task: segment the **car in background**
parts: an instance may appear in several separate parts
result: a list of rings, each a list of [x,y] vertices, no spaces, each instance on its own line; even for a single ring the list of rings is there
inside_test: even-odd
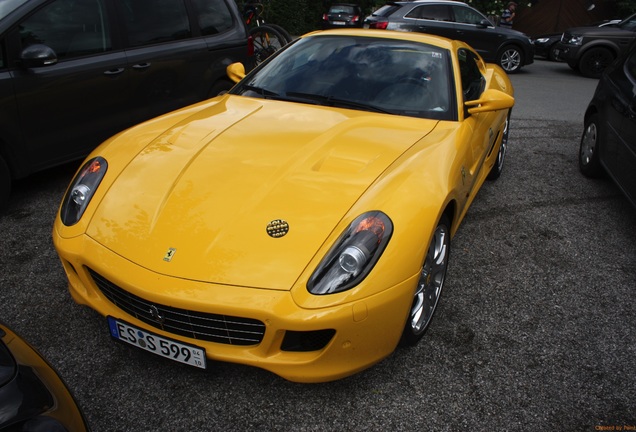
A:
[[[593,97],[585,113],[584,122],[584,131],[581,139],[579,155],[579,167],[584,176],[597,177],[607,174],[618,186],[632,204],[636,207],[636,41],[631,43],[631,48],[624,53],[613,63],[605,69],[600,79]]]
[[[322,16],[322,29],[348,27],[363,27],[363,20],[362,11],[359,5],[348,3],[335,3],[330,6],[328,11]]]
[[[488,64],[464,42],[416,33],[355,29],[338,29],[311,33],[292,42],[247,75],[241,63],[230,65],[228,73],[239,81],[227,94],[163,116],[130,129],[103,144],[90,155],[69,186],[51,232],[75,301],[99,312],[114,339],[163,357],[204,369],[210,361],[236,362],[266,369],[289,380],[307,382],[331,381],[359,372],[389,356],[399,344],[415,345],[426,332],[442,294],[452,238],[485,180],[499,178],[505,158],[514,90],[508,76],[498,65]]]
[[[442,0],[394,1],[387,3],[365,19],[364,26],[373,29],[380,29],[418,32],[436,35],[465,42],[471,46],[482,56],[485,61],[498,64],[508,73],[517,73],[524,66],[533,63],[534,57],[534,49],[530,38],[521,32],[496,26],[482,13],[462,2]]]
[[[58,374],[37,351],[7,326],[0,321],[0,430],[9,432],[14,431],[80,432],[89,430],[87,422],[72,395]]]
[[[600,78],[603,70],[628,48],[631,42],[636,39],[636,13],[617,24],[603,27],[581,27],[568,29],[563,34],[556,51],[558,59],[565,60],[572,69],[578,71],[584,76],[592,78]]]
[[[237,61],[244,62],[248,68],[252,59],[247,31],[234,0],[5,0],[0,3],[0,142],[0,205],[8,199],[12,181],[36,172],[83,157],[106,138],[128,127],[161,114],[217,95],[233,86],[225,74],[226,66]]]
[[[561,61],[558,57],[558,48],[557,46],[561,39],[563,33],[554,33],[550,34],[540,35],[532,38],[532,42],[535,50],[535,56],[542,57],[552,61]],[[612,26],[619,23],[622,20],[604,20],[601,22],[595,23],[588,25],[591,27],[601,27]]]

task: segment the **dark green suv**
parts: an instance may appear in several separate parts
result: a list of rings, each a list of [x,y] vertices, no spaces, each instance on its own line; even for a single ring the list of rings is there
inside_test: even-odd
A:
[[[105,139],[128,127],[163,113],[212,97],[233,86],[226,76],[226,65],[242,61],[248,70],[251,66],[250,45],[246,28],[234,0],[1,0],[0,9],[0,205],[8,199],[11,181],[59,164],[82,158]]]
[[[636,40],[636,13],[617,24],[600,27],[586,27],[572,28],[565,31],[556,49],[557,59],[566,61],[571,68],[578,71],[583,75],[592,78],[599,78],[606,67],[610,65],[621,53],[626,51],[632,41]]]

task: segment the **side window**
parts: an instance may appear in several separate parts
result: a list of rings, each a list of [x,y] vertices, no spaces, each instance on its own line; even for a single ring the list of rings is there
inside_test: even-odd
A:
[[[406,17],[411,18],[444,21],[451,21],[450,11],[446,5],[426,5],[417,7],[407,14]]]
[[[112,49],[107,16],[103,0],[56,0],[29,17],[19,25],[19,30],[22,48],[37,43],[46,45],[53,49],[60,60],[105,52]]]
[[[462,48],[458,51],[458,55],[463,94],[464,94],[464,101],[474,100],[479,98],[484,89],[485,83],[485,79],[481,73],[477,63],[477,57],[470,51]]]
[[[461,6],[452,6],[455,17],[455,22],[459,23],[472,24],[479,24],[485,17],[473,10],[467,7]]]
[[[199,26],[203,35],[211,35],[221,33],[233,27],[233,17],[224,0],[192,0],[197,13]]]
[[[126,0],[122,2],[129,45],[135,47],[189,38],[192,35],[184,0]]]

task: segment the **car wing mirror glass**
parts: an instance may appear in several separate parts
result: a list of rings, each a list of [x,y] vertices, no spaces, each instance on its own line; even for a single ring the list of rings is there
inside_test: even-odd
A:
[[[479,99],[468,101],[464,104],[468,109],[468,114],[473,114],[483,112],[497,111],[498,110],[512,108],[514,104],[514,98],[511,96],[501,91],[493,89],[488,89],[482,93]]]
[[[235,83],[237,83],[246,76],[245,69],[243,64],[239,62],[228,65],[226,69],[226,75]]]
[[[55,65],[58,61],[58,57],[54,50],[49,46],[41,44],[32,44],[25,48],[21,51],[20,59],[24,67],[31,68]]]

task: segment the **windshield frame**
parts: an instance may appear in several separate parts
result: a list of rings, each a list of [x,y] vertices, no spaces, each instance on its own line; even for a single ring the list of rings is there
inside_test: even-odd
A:
[[[437,120],[458,121],[458,113],[451,51],[439,46],[418,41],[377,36],[332,34],[318,34],[296,40],[248,74],[230,93],[243,96],[352,109],[403,116]]]

